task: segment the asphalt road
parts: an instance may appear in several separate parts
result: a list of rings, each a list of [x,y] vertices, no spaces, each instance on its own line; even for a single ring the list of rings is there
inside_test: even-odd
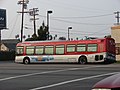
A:
[[[21,64],[17,64],[13,62],[7,61],[0,61],[0,90],[91,90],[92,86],[97,82],[103,79],[116,73],[120,72],[120,64],[106,64],[108,65],[102,64],[89,64],[85,65],[75,64],[31,64],[27,65]]]

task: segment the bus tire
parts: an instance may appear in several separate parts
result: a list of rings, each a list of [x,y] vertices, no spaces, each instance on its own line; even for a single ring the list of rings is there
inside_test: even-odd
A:
[[[81,64],[86,64],[87,62],[87,58],[85,56],[81,56],[80,58],[79,56],[78,63]]]
[[[30,60],[27,56],[25,59],[24,57],[23,63],[26,64],[30,64]]]

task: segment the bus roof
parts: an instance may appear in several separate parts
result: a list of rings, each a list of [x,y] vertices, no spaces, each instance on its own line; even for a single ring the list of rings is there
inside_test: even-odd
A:
[[[82,44],[87,43],[93,43],[100,42],[102,39],[102,41],[106,39],[113,39],[111,38],[103,38],[99,39],[87,40],[74,40],[70,41],[66,40],[62,40],[56,41],[57,40],[49,41],[28,41],[22,42],[17,44],[17,46],[27,46],[35,44],[47,45],[51,45],[50,44],[52,45],[57,44],[65,44],[66,42],[66,44],[79,43],[84,43]]]

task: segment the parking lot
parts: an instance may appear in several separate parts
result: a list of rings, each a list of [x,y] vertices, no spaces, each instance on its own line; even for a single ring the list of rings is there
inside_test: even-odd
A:
[[[88,64],[84,65],[76,64],[68,64],[70,63],[62,64],[57,63],[43,64],[42,63],[36,64],[31,64],[27,65],[14,63],[13,61],[0,61],[0,90],[91,90],[92,86],[97,82],[107,77],[120,72],[120,64],[115,64],[117,63],[111,64]]]

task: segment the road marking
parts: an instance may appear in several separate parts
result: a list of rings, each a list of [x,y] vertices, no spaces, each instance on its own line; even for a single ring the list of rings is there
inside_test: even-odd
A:
[[[0,79],[0,81],[4,81],[14,79],[25,77],[29,76],[38,75],[52,73],[61,72],[65,71],[69,71],[83,69],[87,69],[97,67],[99,66],[90,66],[92,67],[88,67],[78,68],[71,68],[59,70],[49,71],[44,72],[34,73],[29,74],[21,75],[10,77]]]
[[[114,73],[110,73],[98,75],[88,77],[76,79],[71,80],[58,83],[49,85],[36,88],[30,89],[28,90],[39,90],[53,87],[62,85],[75,82],[78,81],[80,81],[90,79],[104,76],[111,75],[118,73],[119,72],[112,72]]]

